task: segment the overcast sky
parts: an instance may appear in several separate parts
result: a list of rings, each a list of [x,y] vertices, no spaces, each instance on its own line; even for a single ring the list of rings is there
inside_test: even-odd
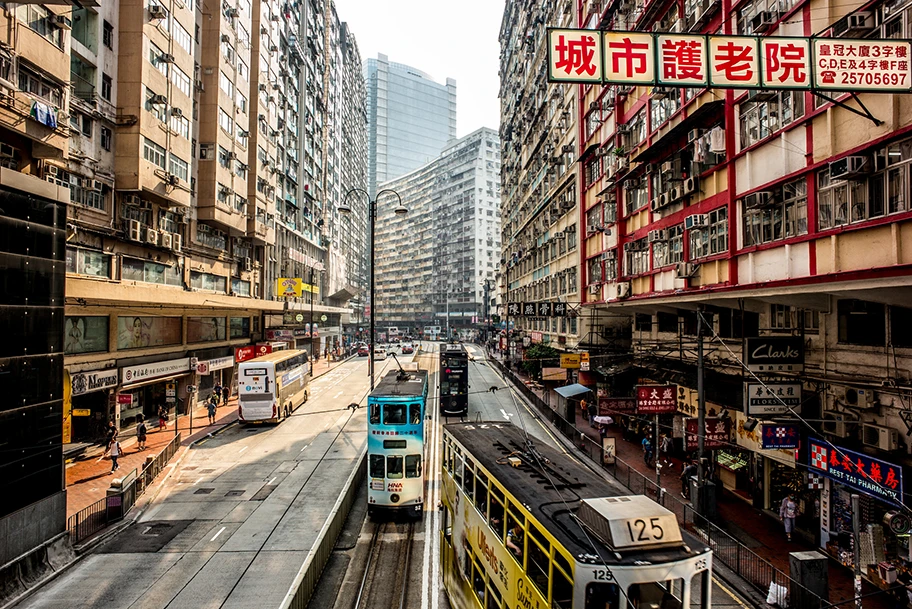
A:
[[[443,2],[436,0],[336,0],[339,19],[348,22],[356,38],[363,62],[383,52],[393,62],[402,63],[430,74],[436,82],[443,83],[448,76],[457,80],[457,136],[462,137],[481,127],[499,128],[498,76],[499,58],[498,36],[505,0],[460,0],[456,2]]]

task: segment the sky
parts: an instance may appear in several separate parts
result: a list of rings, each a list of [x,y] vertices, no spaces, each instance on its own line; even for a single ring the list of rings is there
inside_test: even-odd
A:
[[[457,80],[457,136],[462,137],[481,127],[499,128],[498,73],[500,52],[498,38],[505,0],[460,0],[456,2],[444,2],[437,0],[335,0],[339,19],[348,23],[357,41],[362,60],[377,57],[378,53],[386,54],[390,61],[408,65],[431,75],[436,82],[443,84],[448,77]]]

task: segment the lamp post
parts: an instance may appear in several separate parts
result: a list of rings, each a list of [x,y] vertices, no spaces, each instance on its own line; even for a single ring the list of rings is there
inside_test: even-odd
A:
[[[399,205],[393,210],[396,215],[404,215],[409,211],[403,206],[400,195],[395,190],[387,189],[379,191],[372,200],[368,191],[358,188],[353,188],[344,195],[342,202],[338,209],[339,213],[351,213],[352,209],[347,203],[348,197],[354,193],[359,193],[365,196],[368,202],[369,235],[370,239],[369,251],[370,273],[370,301],[369,342],[369,367],[370,387],[371,393],[374,388],[374,349],[376,312],[375,299],[375,226],[377,211],[377,203],[382,195],[387,194],[395,195]]]

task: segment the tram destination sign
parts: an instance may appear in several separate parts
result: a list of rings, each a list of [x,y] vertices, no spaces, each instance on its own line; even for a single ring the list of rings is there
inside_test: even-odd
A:
[[[638,85],[711,88],[757,89],[798,89],[828,91],[893,93],[912,91],[912,42],[900,39],[854,39],[803,37],[713,36],[678,33],[658,33],[549,28],[548,33],[548,81],[560,83]]]

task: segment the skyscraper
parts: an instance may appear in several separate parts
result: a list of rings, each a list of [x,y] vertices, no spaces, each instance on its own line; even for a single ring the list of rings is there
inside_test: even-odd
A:
[[[448,77],[445,84],[436,83],[427,73],[405,65],[389,61],[386,55],[378,54],[378,59],[368,59],[366,71],[368,123],[369,127],[368,156],[368,185],[372,198],[378,184],[397,178],[426,164],[438,157],[448,142],[456,137],[456,81]]]

